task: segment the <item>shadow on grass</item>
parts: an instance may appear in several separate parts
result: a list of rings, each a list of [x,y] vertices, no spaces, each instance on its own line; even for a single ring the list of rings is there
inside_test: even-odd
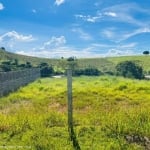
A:
[[[74,149],[77,150],[81,150],[80,145],[79,144],[75,133],[73,127],[71,127],[70,129],[69,127],[70,140],[72,141]]]

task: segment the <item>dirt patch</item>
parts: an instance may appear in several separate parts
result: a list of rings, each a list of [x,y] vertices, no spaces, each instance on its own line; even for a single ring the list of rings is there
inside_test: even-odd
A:
[[[75,110],[79,112],[81,112],[79,113],[85,114],[91,110],[91,106],[85,106],[85,107],[78,109]]]
[[[48,108],[51,110],[52,109],[59,111],[57,112],[62,112],[62,113],[67,111],[67,106],[66,105],[62,105],[59,103],[55,102],[55,103],[50,104]]]
[[[144,147],[145,149],[146,150],[150,150],[150,139],[148,137],[144,136],[144,137],[137,135],[126,135],[125,138],[127,142],[131,143],[135,143]]]
[[[0,113],[4,114],[8,114],[13,113],[11,112],[19,109],[23,107],[26,108],[31,106],[33,104],[29,101],[19,101],[19,102],[11,104],[10,104],[6,106],[0,110]]]

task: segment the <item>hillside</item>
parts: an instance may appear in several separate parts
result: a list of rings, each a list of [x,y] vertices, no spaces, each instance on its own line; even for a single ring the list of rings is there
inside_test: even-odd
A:
[[[137,63],[143,67],[144,71],[148,71],[147,72],[149,71],[150,73],[150,55],[145,56],[147,55],[142,55],[140,56],[129,56],[115,57],[108,58],[108,60],[113,62],[115,65],[120,62],[123,61],[129,60],[137,62]]]
[[[1,61],[12,60],[17,59],[21,65],[21,63],[31,62],[32,65],[35,66],[43,62],[45,62],[49,64],[56,65],[58,61],[57,59],[53,59],[41,58],[29,56],[22,55],[13,53],[0,49],[0,63]]]
[[[145,72],[150,72],[150,56],[140,55],[142,56],[126,56],[114,57],[98,58],[90,58],[78,59],[78,61],[79,67],[84,68],[89,66],[98,68],[99,69],[104,72],[114,71],[116,65],[120,62],[129,60],[130,61],[134,61],[141,66],[142,66]]]
[[[116,64],[122,61],[130,60],[134,61],[143,67],[143,68],[145,72],[149,72],[150,70],[150,56],[140,55],[142,56],[125,56],[115,57],[97,58],[86,58],[78,59],[78,67],[82,68],[91,67],[95,67],[104,72],[113,71],[115,68]],[[63,60],[59,59],[52,59],[42,58],[27,56],[16,54],[2,50],[1,48],[0,51],[0,62],[6,60],[12,60],[16,59],[21,63],[31,62],[32,65],[35,66],[43,62],[49,63],[48,64],[57,67],[55,68],[60,68],[61,62]]]

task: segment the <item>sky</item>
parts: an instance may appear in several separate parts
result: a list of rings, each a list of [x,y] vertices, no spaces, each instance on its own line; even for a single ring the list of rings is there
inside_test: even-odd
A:
[[[150,44],[150,4],[148,0],[77,0],[8,0],[0,0],[0,47],[4,47],[8,51],[20,54],[39,57],[54,58],[68,57],[75,56],[78,58],[121,56],[132,55],[140,55],[144,50],[149,50]]]

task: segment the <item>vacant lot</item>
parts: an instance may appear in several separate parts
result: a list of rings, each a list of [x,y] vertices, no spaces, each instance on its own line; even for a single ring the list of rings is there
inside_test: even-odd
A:
[[[100,76],[102,77],[85,77],[73,78],[73,94],[74,116],[74,125],[77,138],[82,150],[134,150],[149,149],[150,147],[150,82],[148,81],[133,80],[121,78]],[[39,79],[33,83],[23,88],[20,88],[17,92],[13,93],[6,97],[0,98],[0,149],[8,148],[21,149],[44,150],[72,150],[72,144],[69,140],[67,128],[67,110],[66,77],[59,79],[48,78],[44,79]]]

